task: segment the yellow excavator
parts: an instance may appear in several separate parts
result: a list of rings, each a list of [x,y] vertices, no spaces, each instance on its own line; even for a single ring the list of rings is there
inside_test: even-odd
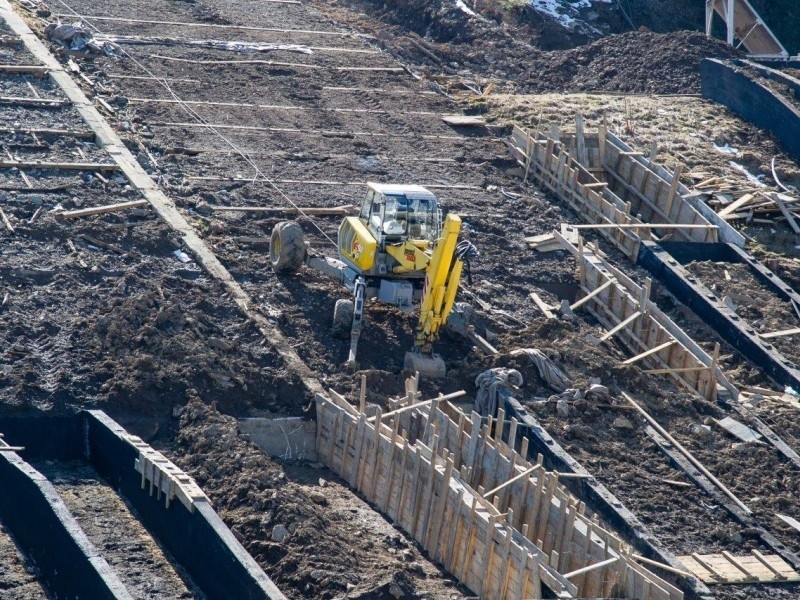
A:
[[[335,303],[332,332],[338,337],[350,337],[349,366],[355,368],[357,346],[361,331],[365,299],[374,299],[411,311],[415,303],[419,304],[419,319],[416,327],[413,349],[405,354],[404,367],[428,377],[444,377],[447,368],[440,356],[433,353],[432,346],[452,311],[465,262],[478,253],[469,241],[458,241],[461,225],[461,217],[449,213],[444,220],[436,196],[422,186],[369,183],[358,215],[344,218],[338,229],[338,258],[317,256],[309,249],[299,224],[293,221],[281,221],[273,229],[270,241],[270,263],[276,274],[296,273],[304,264],[337,280],[353,293],[353,299],[340,299]]]

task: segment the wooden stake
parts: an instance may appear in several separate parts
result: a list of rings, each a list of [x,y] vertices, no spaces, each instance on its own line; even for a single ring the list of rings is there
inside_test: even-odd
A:
[[[743,503],[723,484],[712,474],[685,448],[662,427],[638,404],[626,393],[622,391],[622,396],[632,404],[636,409],[648,422],[652,427],[668,441],[682,454],[704,475],[710,480],[741,509],[748,514],[752,514],[752,511]]]
[[[628,359],[620,364],[625,365],[629,365],[639,361],[647,357],[657,353],[676,343],[676,340],[671,340],[644,352],[629,359]]]
[[[629,325],[635,320],[642,316],[642,311],[637,311],[624,320],[611,330],[602,336],[600,337],[600,341],[606,341],[623,329]]]
[[[15,233],[15,230],[8,218],[5,212],[0,207],[0,216],[6,227],[11,234]]]
[[[582,298],[571,305],[570,308],[573,311],[581,306],[596,296],[609,287],[613,284],[613,280],[609,280]]]
[[[55,213],[59,218],[75,218],[84,217],[125,210],[148,206],[149,202],[145,200],[132,201],[109,205],[98,207]]]

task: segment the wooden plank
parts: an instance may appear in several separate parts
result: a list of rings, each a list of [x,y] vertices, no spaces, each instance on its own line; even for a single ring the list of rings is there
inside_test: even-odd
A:
[[[84,163],[78,162],[74,163],[60,162],[52,162],[33,160],[34,161],[11,160],[0,160],[0,168],[16,168],[21,169],[26,168],[43,169],[66,170],[93,171],[116,171],[120,170],[119,164],[111,163]]]
[[[793,528],[800,533],[800,521],[788,516],[776,513],[776,516],[784,522]]]
[[[25,65],[3,64],[0,67],[0,72],[9,73],[22,73],[43,75],[48,73],[49,69],[47,67],[39,65]]]
[[[544,316],[548,319],[555,319],[556,315],[552,312],[553,308],[546,304],[541,298],[538,294],[533,292],[529,294],[529,298],[533,299],[538,308],[543,312]]]
[[[211,210],[215,212],[246,212],[269,213],[278,213],[288,215],[338,216],[350,216],[356,214],[356,208],[348,206],[342,206],[329,208],[313,207],[272,207],[250,206],[239,207],[231,206],[215,206],[211,205]]]
[[[626,393],[622,391],[622,396],[637,409],[637,410],[650,424],[654,429],[666,439],[705,476],[710,480],[727,496],[740,508],[747,514],[752,514],[752,511],[743,503],[723,484],[712,474],[685,448],[676,440],[662,427],[637,403]]]
[[[614,282],[610,279],[604,283],[600,286],[596,288],[588,294],[571,305],[570,308],[573,311],[581,306],[601,293],[606,289],[611,286]]]
[[[759,334],[760,337],[764,339],[771,339],[779,337],[791,336],[800,334],[800,328],[793,328],[795,329],[790,329],[763,334]]]
[[[621,365],[628,365],[632,364],[659,352],[663,350],[676,343],[676,340],[673,339],[650,349],[635,356],[622,362]]]
[[[708,224],[698,224],[654,223],[603,223],[599,224],[572,224],[571,227],[578,229],[647,229],[673,229],[677,230],[684,229],[695,229],[716,230],[719,226]]]
[[[485,126],[486,122],[485,118],[476,116],[462,115],[446,115],[441,117],[441,120],[448,124],[456,126]]]
[[[642,316],[642,311],[636,311],[631,315],[621,322],[615,327],[602,336],[600,337],[600,341],[606,341],[629,325],[635,320]]]
[[[54,213],[56,217],[67,219],[84,217],[144,207],[150,204],[147,200],[132,201],[97,207]]]
[[[772,193],[772,198],[775,202],[783,215],[786,219],[792,229],[796,234],[800,234],[800,227],[795,220],[793,213],[789,210],[784,202],[783,202],[778,193]]]

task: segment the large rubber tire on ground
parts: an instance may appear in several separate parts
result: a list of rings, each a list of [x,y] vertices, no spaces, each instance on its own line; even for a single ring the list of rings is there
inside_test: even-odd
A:
[[[344,339],[350,338],[354,314],[354,301],[347,299],[338,299],[335,304],[332,327],[332,335],[337,338]]]
[[[295,221],[283,221],[274,226],[270,240],[270,262],[274,272],[280,274],[288,274],[297,272],[304,263],[306,250],[303,231]]]

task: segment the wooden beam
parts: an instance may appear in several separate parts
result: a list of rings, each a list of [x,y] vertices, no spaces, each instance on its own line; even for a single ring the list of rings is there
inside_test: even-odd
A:
[[[119,166],[114,163],[78,163],[36,161],[0,160],[0,168],[17,168],[21,169],[25,168],[67,170],[94,171],[116,171],[120,170]]]
[[[0,446],[0,452],[15,452],[24,451],[26,447],[16,446]]]
[[[676,340],[671,340],[653,348],[624,361],[620,364],[625,365],[629,365],[639,361],[647,357],[657,353],[663,350],[676,343]]]
[[[538,308],[542,311],[547,319],[555,319],[556,315],[552,312],[553,308],[546,304],[541,298],[538,294],[533,292],[529,294],[529,298],[533,299]]]
[[[24,65],[2,64],[0,67],[0,72],[9,73],[43,74],[43,75],[50,71],[48,68],[40,65]]]
[[[356,213],[356,207],[342,206],[329,208],[315,207],[269,207],[247,206],[243,207],[227,206],[211,206],[210,208],[215,212],[253,212],[276,213],[288,215],[299,215],[332,216],[348,216]]]
[[[463,389],[459,391],[439,396],[438,397],[405,406],[389,412],[382,415],[382,420],[385,420],[390,417],[418,408],[428,405],[435,401],[445,401],[461,397],[467,395]],[[366,419],[369,424],[376,420],[376,416],[373,416]]]
[[[103,206],[56,213],[53,213],[60,218],[75,218],[84,217],[120,211],[148,206],[149,202],[145,200],[138,200]]]
[[[632,554],[631,557],[640,562],[657,567],[666,571],[680,575],[684,577],[695,577],[691,572],[679,569],[667,564],[644,557],[638,554]],[[685,485],[692,487],[689,483]]]
[[[743,503],[721,482],[711,473],[682,445],[673,437],[637,403],[625,392],[621,392],[622,396],[645,418],[652,427],[670,443],[705,476],[711,481],[740,508],[747,514],[752,514],[752,511]]]
[[[583,574],[608,566],[615,563],[621,559],[621,556],[618,556],[611,558],[592,565],[564,574],[565,579],[571,579],[579,575]]]
[[[662,374],[685,373],[704,371],[708,371],[711,367],[704,366],[700,367],[671,368],[656,369],[652,369],[646,370],[644,372],[651,375]]]
[[[573,311],[601,293],[603,291],[609,287],[614,283],[613,280],[609,280],[582,298],[571,305],[570,308]]]
[[[762,334],[759,334],[760,337],[764,339],[771,339],[779,337],[789,336],[796,335],[800,334],[800,328],[791,329]]]
[[[525,470],[514,477],[501,484],[483,495],[484,500],[489,498],[499,491],[521,479],[529,475],[534,471],[542,467],[538,464],[537,464]]]
[[[189,63],[205,65],[260,65],[278,67],[303,68],[311,70],[321,70],[337,72],[387,72],[405,73],[406,71],[401,67],[361,67],[349,66],[331,67],[311,64],[283,62],[264,60],[201,60],[181,58],[151,54],[150,58],[168,61]]]
[[[3,223],[10,233],[15,233],[15,230],[7,216],[5,212],[0,207],[0,218],[2,218]]]
[[[599,224],[575,224],[570,226],[577,229],[613,229],[617,228],[622,229],[707,229],[712,230],[719,228],[715,225],[662,223],[664,224],[643,223],[637,224],[633,223],[627,224],[605,223]]]
[[[793,213],[787,208],[785,204],[780,198],[779,193],[772,193],[772,199],[774,200],[781,212],[784,216],[792,229],[796,234],[800,234],[800,227],[795,220]]]
[[[621,322],[615,327],[600,338],[600,341],[606,341],[614,335],[632,323],[633,321],[642,316],[642,311],[637,311],[631,315],[627,318]]]

